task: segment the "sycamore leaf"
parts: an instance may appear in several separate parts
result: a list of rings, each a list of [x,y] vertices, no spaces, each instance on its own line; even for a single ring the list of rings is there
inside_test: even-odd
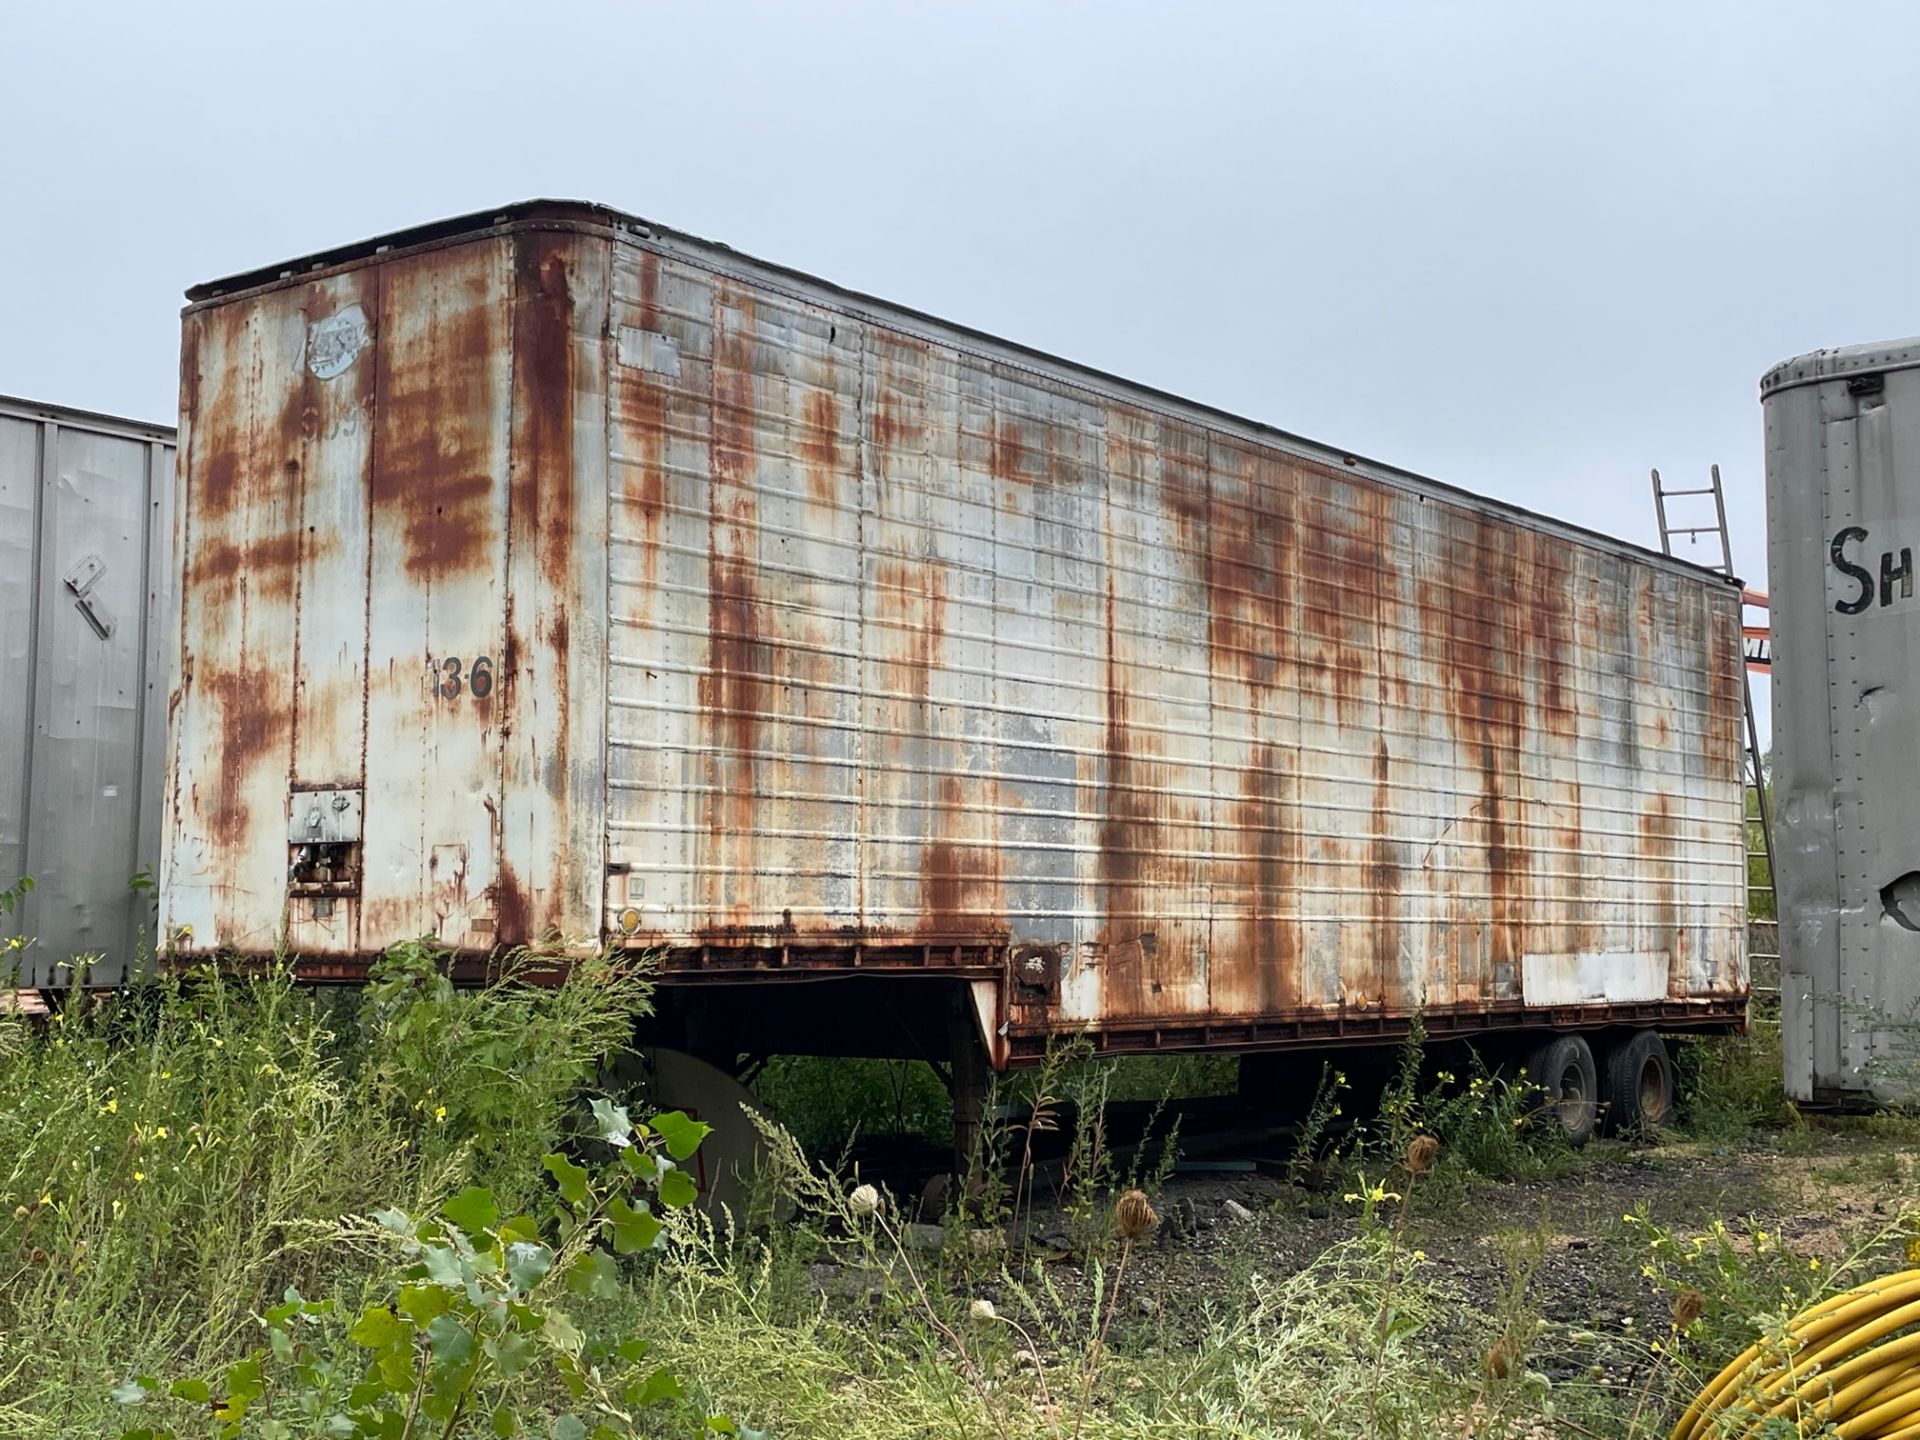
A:
[[[448,1220],[470,1235],[477,1235],[492,1228],[498,1222],[499,1213],[491,1191],[484,1186],[471,1186],[462,1190],[445,1203],[441,1212]]]
[[[443,1366],[457,1369],[466,1366],[473,1356],[476,1346],[472,1334],[452,1314],[443,1314],[435,1318],[427,1327],[429,1346],[436,1362]]]
[[[410,1327],[385,1305],[374,1304],[364,1309],[348,1332],[348,1339],[366,1349],[379,1351],[404,1346],[411,1334]]]
[[[607,1213],[613,1227],[615,1252],[622,1254],[633,1254],[645,1252],[653,1247],[662,1230],[661,1222],[654,1217],[643,1201],[637,1208],[617,1197],[608,1202]]]
[[[396,1309],[416,1325],[424,1327],[449,1309],[451,1300],[446,1290],[438,1285],[415,1286],[402,1286]]]
[[[542,1163],[555,1178],[562,1198],[572,1205],[581,1205],[587,1202],[589,1173],[586,1169],[570,1162],[565,1156],[556,1153],[547,1155]]]
[[[690,1175],[685,1171],[676,1168],[668,1171],[661,1177],[657,1194],[662,1204],[671,1208],[681,1208],[692,1204],[698,1199],[698,1187]]]
[[[545,1245],[527,1241],[515,1241],[506,1247],[506,1260],[508,1279],[515,1289],[523,1293],[531,1289],[551,1269],[553,1254]]]
[[[567,1271],[566,1282],[569,1291],[578,1295],[611,1298],[618,1294],[618,1269],[613,1257],[604,1250],[597,1247],[582,1254]]]
[[[670,1370],[663,1366],[652,1372],[643,1384],[637,1387],[629,1387],[629,1395],[636,1408],[644,1408],[684,1397],[684,1388]]]
[[[435,1284],[451,1287],[459,1287],[465,1279],[459,1257],[449,1248],[429,1245],[423,1249],[422,1259],[427,1275]]]
[[[674,1161],[684,1161],[692,1155],[712,1129],[706,1123],[691,1119],[682,1111],[671,1111],[654,1117],[653,1127],[660,1135],[669,1155]]]
[[[411,1237],[414,1229],[412,1220],[403,1212],[396,1209],[385,1209],[374,1212],[372,1218],[383,1227],[396,1234]]]
[[[542,1327],[542,1334],[551,1346],[567,1356],[578,1357],[584,1343],[584,1338],[581,1332],[563,1312],[555,1310],[548,1312]]]
[[[631,1145],[633,1125],[625,1107],[613,1105],[603,1097],[597,1097],[591,1103],[591,1110],[602,1138],[609,1143],[623,1148]]]

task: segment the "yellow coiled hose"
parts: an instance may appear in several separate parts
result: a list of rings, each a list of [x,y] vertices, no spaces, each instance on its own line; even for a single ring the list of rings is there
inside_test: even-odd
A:
[[[1732,1362],[1697,1396],[1671,1432],[1671,1440],[1735,1440],[1759,1434],[1768,1421],[1783,1420],[1809,1436],[1830,1424],[1842,1440],[1920,1440],[1920,1268],[1885,1277],[1836,1295],[1805,1310],[1788,1323],[1784,1344],[1778,1338],[1757,1343]]]

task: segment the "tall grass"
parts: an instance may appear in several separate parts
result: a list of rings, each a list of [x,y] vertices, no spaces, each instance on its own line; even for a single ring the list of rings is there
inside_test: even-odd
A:
[[[209,1370],[255,1337],[254,1315],[291,1285],[311,1295],[354,1290],[367,1273],[363,1259],[337,1244],[339,1218],[391,1205],[424,1210],[466,1184],[489,1184],[509,1207],[531,1201],[545,1186],[539,1156],[560,1140],[574,1095],[629,1035],[648,993],[640,978],[602,964],[583,965],[560,987],[529,986],[512,977],[480,991],[455,992],[426,948],[403,947],[387,957],[364,992],[318,991],[297,986],[284,969],[237,980],[211,971],[116,995],[74,997],[41,1029],[17,1017],[0,1018],[0,1388],[0,1432],[40,1436],[114,1432],[108,1388],[127,1374]]]

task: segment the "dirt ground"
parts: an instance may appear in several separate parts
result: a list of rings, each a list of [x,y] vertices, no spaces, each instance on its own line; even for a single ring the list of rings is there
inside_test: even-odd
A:
[[[1667,1333],[1673,1294],[1645,1272],[1654,1233],[1670,1234],[1682,1249],[1721,1222],[1739,1253],[1755,1228],[1764,1232],[1779,1264],[1836,1268],[1864,1239],[1890,1228],[1920,1205],[1920,1125],[1845,1121],[1714,1144],[1691,1140],[1595,1141],[1556,1178],[1502,1183],[1471,1178],[1423,1195],[1416,1185],[1400,1244],[1420,1257],[1420,1272],[1440,1293],[1434,1340],[1445,1352],[1450,1316],[1495,1315],[1521,1308],[1539,1321],[1525,1364],[1557,1382],[1577,1376],[1591,1383],[1632,1385],[1647,1363],[1648,1339]],[[1297,1271],[1360,1228],[1359,1207],[1337,1181],[1322,1192],[1301,1192],[1264,1173],[1174,1173],[1159,1196],[1160,1228],[1132,1262],[1119,1329],[1171,1337],[1257,1273],[1275,1279]],[[1068,1293],[1091,1287],[1091,1267],[1074,1256],[1063,1217],[1043,1211],[1033,1230],[1055,1284]],[[830,1292],[858,1279],[828,1266],[816,1268],[815,1283]],[[993,1296],[992,1282],[973,1281],[975,1292]],[[1403,1170],[1386,1183],[1400,1189],[1408,1178]],[[1478,1365],[1480,1358],[1461,1354],[1453,1362]]]

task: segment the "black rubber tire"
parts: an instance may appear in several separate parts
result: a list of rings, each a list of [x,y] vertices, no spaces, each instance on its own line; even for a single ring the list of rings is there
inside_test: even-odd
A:
[[[1607,1108],[1607,1129],[1613,1134],[1636,1134],[1655,1129],[1671,1120],[1675,1103],[1675,1079],[1672,1059],[1661,1036],[1653,1030],[1641,1030],[1622,1035],[1605,1050],[1601,1094]]]
[[[1575,1148],[1585,1145],[1595,1132],[1599,1109],[1598,1077],[1593,1053],[1586,1039],[1578,1034],[1558,1035],[1536,1048],[1528,1057],[1526,1064],[1527,1079],[1541,1090],[1536,1102],[1542,1120],[1557,1124],[1564,1138]]]

